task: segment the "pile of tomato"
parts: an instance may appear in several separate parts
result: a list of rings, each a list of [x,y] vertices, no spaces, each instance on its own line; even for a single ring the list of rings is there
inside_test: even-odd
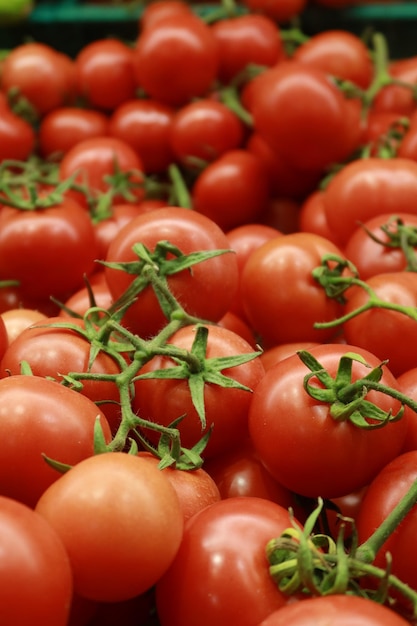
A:
[[[391,59],[383,34],[360,37],[342,29],[308,36],[287,23],[303,9],[294,3],[249,2],[236,6],[217,4],[206,14],[179,0],[156,0],[143,9],[135,42],[111,37],[87,43],[74,58],[41,42],[22,43],[1,58],[0,83],[0,624],[4,626],[301,626],[325,619],[333,626],[417,624],[416,530],[417,448],[417,58]]]

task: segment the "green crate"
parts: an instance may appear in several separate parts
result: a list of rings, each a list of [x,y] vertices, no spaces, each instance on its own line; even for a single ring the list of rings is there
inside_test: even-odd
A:
[[[138,34],[138,21],[142,10],[140,2],[125,5],[104,5],[77,0],[38,0],[34,9],[27,20],[17,25],[0,28],[0,47],[5,48],[12,48],[27,40],[41,41],[73,56],[87,43],[96,39],[109,36],[115,36],[132,42]],[[352,7],[344,9],[328,9],[311,4],[300,17],[300,25],[304,32],[309,35],[334,28],[345,29],[361,36],[367,31],[377,31],[385,34],[392,59],[417,55],[417,2],[406,2],[389,4],[372,4]],[[203,15],[213,11],[214,5],[197,3],[194,7],[195,11]]]

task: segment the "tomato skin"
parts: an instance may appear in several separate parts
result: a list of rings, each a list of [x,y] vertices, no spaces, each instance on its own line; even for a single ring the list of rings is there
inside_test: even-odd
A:
[[[314,342],[292,342],[290,343],[285,343],[274,346],[268,350],[263,351],[260,357],[266,371],[268,370],[280,361],[290,356],[294,356],[298,350],[308,350],[313,347],[321,344]]]
[[[315,322],[334,319],[342,312],[339,304],[327,298],[322,288],[317,285],[312,276],[312,270],[319,265],[324,254],[336,254],[343,257],[341,250],[327,239],[311,233],[294,233],[279,236],[263,244],[249,256],[241,275],[241,296],[246,316],[253,330],[259,334],[265,348],[284,342],[309,341],[318,342],[330,339],[335,333],[334,329],[314,329]]]
[[[279,29],[276,22],[264,15],[256,14],[245,14],[217,21],[211,27],[219,46],[219,55],[220,59],[218,77],[222,83],[228,83],[244,71],[249,64],[270,67],[278,63],[285,55]]]
[[[0,100],[0,161],[10,159],[24,161],[34,152],[36,141],[34,128],[28,122],[14,112],[8,104],[6,99],[4,102]]]
[[[61,537],[69,556],[74,575],[74,591],[80,595],[93,600],[115,602],[129,599],[145,592],[153,586],[170,565],[180,545],[183,532],[183,514],[175,490],[159,469],[139,457],[119,452],[110,452],[91,457],[77,464],[44,492],[36,505],[36,511],[46,519]]]
[[[166,426],[182,415],[187,415],[178,426],[183,446],[190,448],[197,443],[213,423],[214,428],[203,454],[205,460],[236,445],[247,437],[247,418],[252,392],[245,390],[225,387],[205,383],[204,393],[206,425],[203,429],[200,419],[193,405],[187,380],[165,379],[144,379],[135,381],[135,397],[132,405],[141,417]],[[210,358],[254,353],[252,346],[235,333],[219,326],[209,326],[206,357]],[[252,390],[256,387],[263,376],[264,370],[259,359],[255,358],[244,364],[222,370],[223,375],[230,377]],[[169,342],[180,348],[190,350],[196,334],[196,327],[187,325],[170,337]],[[138,371],[141,374],[174,366],[173,360],[162,356],[155,356]],[[144,433],[153,442],[158,441],[155,432],[149,430]]]
[[[29,326],[38,321],[46,319],[47,316],[35,309],[20,307],[21,308],[11,309],[0,314],[7,333],[8,345],[19,336],[21,332]],[[1,359],[3,357],[5,350],[0,348]],[[3,337],[3,331],[1,323],[0,326],[0,336]]]
[[[251,626],[258,623],[274,610],[284,605],[286,599],[277,588],[269,575],[265,551],[266,543],[291,525],[288,510],[263,498],[236,497],[219,501],[193,516],[186,524],[182,542],[173,563],[156,585],[157,613],[162,626],[213,626],[228,626],[235,622],[242,626]],[[195,585],[196,580],[204,581],[204,585]]]
[[[295,354],[279,362],[267,371],[253,393],[249,414],[249,429],[251,440],[262,462],[277,481],[295,493],[309,497],[336,497],[348,494],[368,484],[383,466],[402,451],[407,431],[407,414],[397,421],[375,430],[362,430],[347,421],[336,422],[329,413],[329,405],[315,400],[308,395],[303,386],[304,376],[310,371]],[[334,377],[341,357],[349,351],[363,356],[372,367],[380,365],[380,359],[373,354],[354,345],[324,344],[308,350]],[[398,411],[401,405],[385,394],[370,391],[366,398],[388,411]],[[399,388],[397,381],[389,370],[385,368],[381,382],[395,389]],[[353,381],[369,373],[369,367],[353,362]]]
[[[347,342],[364,348],[372,352],[382,360],[389,359],[389,369],[397,376],[417,365],[417,359],[413,347],[417,338],[417,330],[415,320],[399,312],[377,307],[359,314],[343,324],[343,332]],[[413,272],[404,271],[378,274],[365,281],[381,300],[415,308],[417,304],[417,275]],[[344,308],[345,313],[350,313],[368,301],[368,296],[362,288],[358,287],[350,291],[348,301]]]
[[[144,7],[140,17],[139,24],[141,31],[143,31],[149,27],[154,26],[159,21],[169,17],[174,17],[177,15],[188,15],[191,13],[189,5],[181,0],[156,0]]]
[[[134,56],[134,69],[137,87],[143,89],[150,97],[172,106],[181,106],[196,97],[203,96],[208,93],[217,75],[219,60],[218,46],[210,27],[194,14],[185,14],[160,20],[152,27],[147,27],[137,38]],[[187,67],[186,71],[177,71],[181,67]]]
[[[33,508],[44,490],[61,476],[44,461],[43,454],[54,460],[71,465],[93,454],[93,433],[97,415],[100,419],[106,441],[110,440],[111,433],[106,419],[100,409],[89,399],[75,391],[43,377],[17,374],[0,380],[0,423],[2,443],[2,462],[8,471],[0,477],[0,494],[18,500]]]
[[[324,197],[325,211],[329,228],[343,245],[357,227],[358,222],[364,222],[379,214],[416,213],[415,197],[417,192],[417,163],[411,160],[399,158],[381,159],[376,157],[354,160],[344,166],[330,181],[325,191]]]
[[[192,202],[195,210],[211,219],[225,231],[246,223],[259,221],[266,208],[269,196],[269,188],[268,179],[262,163],[257,156],[243,149],[228,151],[211,163],[199,174],[192,190]]]
[[[293,18],[302,13],[306,5],[306,0],[244,0],[243,4],[248,8],[250,12],[260,13],[267,16],[281,24],[285,24]]]
[[[227,238],[219,226],[205,216],[193,211],[179,207],[166,207],[140,215],[123,227],[110,245],[106,261],[126,262],[136,260],[132,247],[136,242],[141,242],[153,251],[159,240],[167,240],[178,247],[184,254],[201,250],[229,249]],[[236,260],[233,254],[226,253],[193,266],[193,273],[186,271],[167,277],[168,283],[172,292],[180,301],[186,311],[203,319],[218,321],[228,310],[237,286],[238,269]],[[131,330],[145,337],[155,334],[167,323],[151,287],[147,287],[124,315],[123,321]],[[132,281],[132,275],[106,267],[105,274],[109,287],[115,299],[121,295]]]
[[[97,251],[97,247],[93,228],[89,215],[80,205],[70,198],[64,198],[62,202],[44,209],[22,210],[11,208],[3,209],[0,215],[0,280],[14,279],[20,281],[20,289],[26,298],[37,300],[53,295],[58,298],[63,297],[82,284],[84,275],[92,274]]]
[[[260,623],[259,626],[297,626],[308,626],[313,623],[317,624],[324,623],[328,626],[342,626],[357,624],[364,626],[406,626],[410,623],[391,609],[372,600],[352,595],[329,595],[325,596],[307,598],[284,607],[273,613]]]
[[[402,392],[408,397],[417,402],[417,367],[408,370],[397,376],[397,380]],[[405,443],[403,448],[403,452],[407,452],[413,450],[417,450],[417,414],[408,407],[404,409],[409,413],[408,418],[408,428]]]
[[[38,135],[38,149],[43,157],[60,157],[76,144],[80,141],[94,137],[102,136],[107,134],[108,124],[108,119],[106,115],[99,111],[91,109],[85,109],[77,107],[60,107],[51,111],[44,116],[40,123]]]
[[[7,497],[0,496],[0,542],[2,557],[0,571],[0,621],[3,626],[30,624],[34,626],[66,626],[68,619],[72,597],[72,573],[67,553],[59,537],[48,523],[37,513],[23,504]]]

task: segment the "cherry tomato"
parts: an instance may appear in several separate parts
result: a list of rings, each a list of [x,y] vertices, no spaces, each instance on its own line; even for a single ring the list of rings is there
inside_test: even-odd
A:
[[[95,600],[111,602],[127,600],[147,591],[158,581],[170,565],[180,545],[183,532],[183,514],[175,489],[159,469],[140,457],[120,452],[110,452],[90,457],[77,464],[44,492],[36,505],[36,511],[45,518],[60,537],[68,553],[74,575],[74,590],[81,596]]]
[[[417,403],[417,366],[412,368],[397,376],[397,380],[402,392],[408,397],[416,401]],[[408,413],[408,426],[407,435],[403,449],[403,452],[407,452],[413,450],[417,450],[417,414],[408,407],[404,408]]]
[[[24,161],[29,158],[34,151],[36,141],[34,128],[24,119],[15,113],[8,104],[6,99],[0,100],[0,162],[9,159],[13,160]]]
[[[244,0],[243,5],[248,8],[250,12],[260,13],[265,15],[281,24],[285,24],[302,13],[307,4],[307,0]]]
[[[8,343],[12,343],[27,327],[38,321],[47,319],[47,316],[38,310],[29,308],[20,307],[15,309],[10,309],[0,314],[3,321],[7,333]],[[4,352],[0,348],[0,352],[3,356]]]
[[[23,504],[7,497],[0,496],[0,543],[2,555],[0,573],[0,621],[5,626],[28,624],[35,626],[67,626],[73,589],[72,572],[64,545],[55,531],[39,514]]]
[[[164,19],[167,17],[174,17],[178,15],[190,15],[190,5],[182,0],[156,0],[151,3],[145,5],[140,16],[139,25],[142,32],[147,28],[154,25],[159,21]]]

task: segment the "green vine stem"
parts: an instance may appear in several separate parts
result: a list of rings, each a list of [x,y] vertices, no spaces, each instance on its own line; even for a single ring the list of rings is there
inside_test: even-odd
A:
[[[371,239],[385,248],[401,250],[404,255],[406,262],[406,266],[404,270],[413,272],[417,271],[417,258],[416,254],[417,242],[417,227],[405,224],[403,220],[394,215],[386,223],[381,225],[380,229],[385,235],[385,239],[379,238],[362,224],[362,227]]]

